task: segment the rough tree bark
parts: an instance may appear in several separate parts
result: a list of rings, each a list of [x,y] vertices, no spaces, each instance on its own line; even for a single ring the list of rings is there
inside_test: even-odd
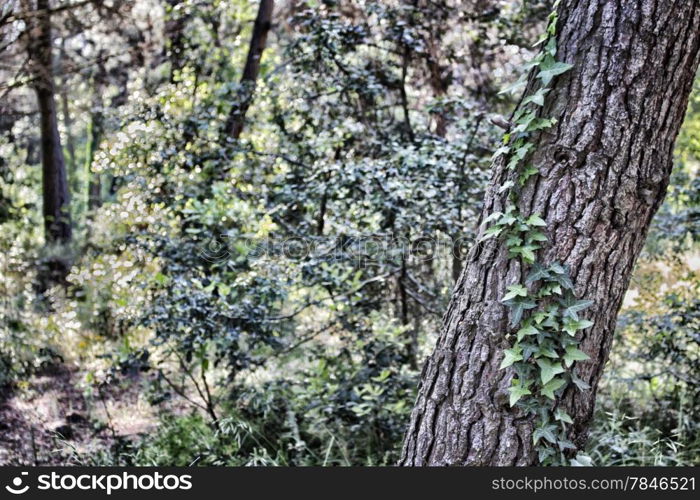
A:
[[[232,138],[237,140],[242,132],[245,120],[245,116],[253,100],[255,85],[259,73],[261,56],[266,46],[267,37],[270,30],[274,6],[274,0],[261,0],[255,22],[244,69],[240,82],[241,86],[238,102],[234,104],[229,114],[225,127],[226,133]]]
[[[524,189],[519,204],[521,213],[540,213],[547,222],[548,244],[537,259],[545,264],[555,260],[569,264],[578,297],[596,301],[586,315],[595,324],[583,334],[581,348],[591,356],[591,361],[576,363],[576,374],[593,387],[588,391],[566,390],[559,401],[574,419],[570,437],[579,448],[584,443],[593,411],[596,388],[609,353],[618,311],[651,220],[663,200],[672,167],[672,152],[700,57],[700,1],[641,0],[633,2],[614,0],[564,1],[559,9],[557,59],[575,65],[571,71],[557,78],[543,114],[559,119],[557,125],[537,138],[533,161],[542,175]],[[491,239],[471,251],[452,298],[436,348],[424,367],[419,394],[406,436],[400,465],[531,465],[537,461],[532,449],[532,421],[508,405],[507,389],[513,372],[499,369],[508,330],[507,309],[500,302],[507,286],[519,279],[522,271],[516,261],[508,259],[503,243]],[[497,190],[506,177],[502,160],[496,161],[482,214],[504,209],[505,200]]]
[[[43,211],[45,231],[46,243],[66,243],[70,241],[72,233],[71,227],[68,184],[64,159],[57,123],[57,116],[52,66],[52,44],[51,23],[48,0],[37,0],[36,5],[37,16],[28,19],[28,50],[31,70],[35,78],[34,83],[40,116],[42,167]],[[27,1],[25,5],[31,8],[31,4]]]

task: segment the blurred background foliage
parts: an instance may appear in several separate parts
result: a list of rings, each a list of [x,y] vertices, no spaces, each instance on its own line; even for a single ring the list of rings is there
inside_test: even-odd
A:
[[[227,116],[243,95],[240,81],[258,4],[250,1],[139,0],[113,3],[107,12],[87,5],[55,21],[54,46],[61,135],[69,174],[74,239],[67,247],[43,244],[37,121],[33,96],[8,67],[2,69],[2,118],[0,125],[0,288],[0,382],[5,402],[24,397],[34,378],[65,369],[85,402],[85,417],[99,438],[70,439],[65,430],[52,429],[57,450],[44,459],[51,463],[166,465],[377,465],[395,463],[424,358],[432,345],[463,258],[475,234],[491,156],[502,132],[494,123],[516,103],[497,91],[513,79],[546,20],[552,2],[426,0],[381,2],[316,0],[276,2],[273,24],[242,135],[236,140],[222,132]],[[666,201],[656,218],[626,298],[612,355],[601,387],[589,448],[597,465],[697,465],[700,455],[700,312],[699,197],[697,171],[700,160],[700,84],[696,86],[677,147],[675,171]],[[120,432],[119,416],[106,404],[128,390],[149,409],[147,421],[133,432]],[[71,268],[64,285],[44,286],[41,272],[54,255],[70,256]],[[8,463],[25,463],[27,457],[12,449],[0,457]],[[0,27],[11,42],[13,24]]]

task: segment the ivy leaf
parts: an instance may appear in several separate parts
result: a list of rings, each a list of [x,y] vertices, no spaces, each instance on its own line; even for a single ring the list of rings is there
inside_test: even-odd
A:
[[[513,235],[506,239],[505,243],[508,248],[518,247],[519,246],[523,243],[522,238],[521,238],[517,236]]]
[[[578,330],[582,330],[591,326],[593,326],[593,322],[589,320],[584,319],[576,321],[569,320],[564,324],[563,329],[565,332],[571,336],[575,336]]]
[[[548,383],[557,375],[563,373],[565,370],[559,361],[552,362],[546,359],[538,359],[537,364],[540,368],[540,375],[542,383],[545,388]]]
[[[549,37],[548,33],[550,29],[547,29],[544,33],[540,34],[539,38],[538,39],[532,46],[533,48],[538,46],[545,42]]]
[[[517,218],[510,213],[507,213],[502,215],[498,221],[499,226],[500,225],[510,225],[517,221]]]
[[[483,236],[479,239],[479,242],[482,242],[494,237],[498,236],[503,230],[503,228],[499,226],[492,226],[485,231]]]
[[[578,453],[574,459],[570,461],[571,466],[577,466],[586,467],[593,466],[592,458],[583,453]]]
[[[536,114],[532,111],[529,111],[522,116],[516,119],[517,126],[513,130],[513,132],[517,133],[521,132],[525,132],[533,121],[537,118]]]
[[[533,147],[533,143],[525,143],[524,145],[516,149],[515,156],[519,157],[518,158],[518,159],[522,160]]]
[[[539,349],[538,346],[533,343],[526,343],[523,347],[523,355],[524,361],[528,361],[531,357],[537,353]],[[530,365],[525,365],[526,369],[530,367]]]
[[[548,239],[545,234],[539,231],[533,231],[535,232],[530,232],[527,234],[527,238],[528,242],[546,242]]]
[[[540,52],[534,57],[530,60],[525,62],[521,67],[522,72],[526,72],[535,67],[540,65],[544,57],[544,54]]]
[[[556,319],[552,316],[548,316],[546,320],[542,322],[542,326],[548,328],[550,328],[554,330],[559,330],[559,325]]]
[[[539,344],[543,344],[548,338],[551,338],[551,333],[547,331],[540,331],[537,336],[537,340]]]
[[[552,272],[556,274],[567,274],[567,269],[563,266],[556,262],[550,263],[549,270]]]
[[[491,161],[492,161],[503,155],[504,155],[510,152],[510,147],[506,145],[502,146],[495,151],[491,159]]]
[[[547,357],[553,359],[558,359],[559,355],[550,347],[540,347],[537,352],[539,358],[540,357]]]
[[[544,119],[546,118],[538,118],[535,120],[533,120],[526,130],[528,132],[536,131],[550,128],[552,126],[558,122],[555,118]]]
[[[545,385],[540,389],[541,394],[552,400],[555,400],[554,392],[563,386],[567,382],[561,378],[554,378]]]
[[[483,226],[487,225],[488,223],[496,220],[502,216],[504,214],[501,212],[497,211],[492,213],[483,220],[482,223]]]
[[[524,169],[518,179],[519,185],[523,186],[529,177],[539,172],[539,170],[535,167],[531,165],[530,165],[525,169]]]
[[[562,313],[564,317],[569,317],[575,321],[579,320],[577,313],[589,307],[593,304],[593,300],[577,300],[570,297],[560,302],[565,309]]]
[[[556,61],[551,57],[546,57],[540,66],[540,71],[537,76],[544,85],[548,85],[554,77],[570,70],[574,66],[570,64]]]
[[[515,183],[511,180],[510,180],[506,182],[498,189],[498,192],[501,193],[514,186]]]
[[[527,225],[532,226],[540,227],[544,227],[546,226],[546,222],[537,214],[533,214],[525,221]]]
[[[540,324],[547,316],[547,313],[546,313],[542,311],[539,311],[533,315],[533,319],[536,324]]]
[[[534,326],[530,325],[524,327],[517,331],[516,335],[517,337],[517,341],[520,342],[525,336],[538,334],[540,332]]]
[[[519,324],[523,314],[525,310],[533,309],[537,306],[535,302],[531,300],[519,298],[518,299],[509,301],[506,305],[511,308],[511,313],[512,313],[510,325],[512,328]]]
[[[561,409],[557,409],[554,416],[555,420],[570,424],[573,424],[573,421],[571,417],[565,411]]]
[[[516,82],[509,86],[501,90],[498,94],[499,95],[508,93],[512,94],[517,92],[526,86],[526,78],[523,73]]]
[[[526,287],[519,284],[515,284],[507,287],[508,293],[503,297],[502,302],[504,302],[515,298],[519,296],[522,297],[527,297],[528,292]]]
[[[553,444],[556,444],[557,441],[555,433],[557,426],[552,424],[549,424],[539,427],[533,431],[533,443],[536,444],[543,438]]]
[[[509,367],[515,362],[523,360],[522,352],[522,348],[518,346],[514,346],[513,348],[504,350],[504,358],[501,363],[499,369],[503,369]]]
[[[561,274],[557,273],[553,278],[554,281],[560,284],[564,288],[569,290],[573,290],[574,286],[567,272]]]
[[[544,106],[544,96],[548,93],[550,89],[546,88],[541,88],[534,94],[528,97],[523,100],[522,104],[525,105],[529,103],[532,103],[538,106]]]
[[[568,368],[576,361],[584,361],[590,359],[588,355],[574,346],[568,346],[563,357],[565,363]]]
[[[532,245],[525,245],[525,246],[513,249],[512,251],[521,255],[524,261],[530,264],[534,263],[536,258],[534,253],[539,247]]]
[[[510,160],[507,165],[507,169],[510,170],[515,170],[520,160],[517,156],[513,156]]]
[[[509,401],[511,408],[524,396],[532,394],[530,390],[526,387],[522,385],[514,385],[508,389],[510,396]]]
[[[545,465],[545,460],[546,460],[554,455],[554,450],[548,447],[540,447],[538,451],[538,458],[539,462],[541,465]]]
[[[525,281],[526,285],[529,285],[534,282],[539,280],[548,279],[550,276],[549,270],[537,263],[534,263],[532,269],[528,275]]]
[[[558,442],[559,450],[563,451],[567,449],[576,449],[576,447],[571,441],[563,439],[564,440],[560,439]]]

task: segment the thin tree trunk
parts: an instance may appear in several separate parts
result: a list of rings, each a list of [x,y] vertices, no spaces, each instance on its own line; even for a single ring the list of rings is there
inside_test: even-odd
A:
[[[170,61],[170,81],[174,82],[176,73],[182,70],[185,64],[185,39],[184,32],[187,20],[187,16],[181,14],[176,11],[179,5],[183,3],[181,0],[166,0],[170,10],[164,27],[166,40],[167,40],[164,56]]]
[[[65,60],[67,56],[65,50],[65,41],[61,43],[60,58],[60,63],[63,73],[60,86],[61,109],[63,125],[65,130],[66,146],[66,150],[68,154],[68,173],[70,184],[74,192],[78,192],[79,186],[79,181],[76,166],[75,147],[72,132],[72,120],[70,110],[68,92],[68,73],[65,69]]]
[[[93,89],[92,106],[86,146],[85,163],[85,171],[88,179],[88,207],[91,211],[101,206],[102,202],[101,196],[102,186],[100,173],[96,172],[92,172],[91,166],[103,132],[103,103],[102,96],[103,86],[106,80],[106,71],[103,63],[101,61],[97,67],[93,79]]]
[[[537,259],[544,263],[558,261],[569,265],[577,296],[595,301],[585,315],[595,324],[583,334],[581,347],[592,359],[575,365],[576,375],[592,387],[589,391],[566,390],[558,401],[574,419],[570,437],[577,447],[584,445],[593,412],[596,388],[609,353],[619,307],[652,218],[664,198],[672,166],[672,152],[700,57],[700,2],[582,0],[563,2],[559,10],[558,60],[573,64],[573,69],[558,78],[547,98],[544,114],[558,119],[557,125],[537,138],[532,162],[541,172],[520,194],[520,213],[539,213],[546,221],[549,241]],[[453,295],[436,348],[424,367],[419,394],[405,439],[400,465],[530,465],[537,462],[532,445],[533,422],[521,409],[509,407],[507,392],[513,372],[499,369],[508,331],[508,311],[501,302],[506,286],[522,278],[518,261],[509,259],[503,242],[493,239],[472,249]],[[507,175],[502,159],[498,159],[485,202],[484,215],[503,209],[506,195],[497,192]]]
[[[274,0],[261,0],[254,26],[243,74],[240,81],[241,89],[238,96],[238,102],[234,103],[227,120],[225,130],[229,137],[237,140],[241,135],[245,121],[245,116],[253,100],[256,81],[259,73],[262,54],[266,46],[267,37],[270,30],[274,6]]]
[[[34,86],[37,96],[40,120],[43,186],[43,209],[46,243],[68,243],[72,237],[69,192],[63,153],[58,128],[52,65],[52,39],[48,0],[37,0],[36,7],[39,13],[29,21],[28,40],[28,48],[32,69],[35,76]]]

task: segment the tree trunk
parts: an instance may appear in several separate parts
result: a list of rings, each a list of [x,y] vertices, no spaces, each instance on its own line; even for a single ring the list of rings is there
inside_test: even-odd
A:
[[[30,23],[28,33],[29,37],[28,48],[32,71],[36,78],[34,83],[40,115],[40,121],[43,185],[43,209],[46,243],[68,243],[71,238],[71,222],[67,176],[58,128],[52,65],[52,39],[48,0],[37,0],[36,6],[39,13]]]
[[[274,4],[274,0],[261,0],[254,26],[243,74],[240,81],[241,89],[239,93],[238,100],[233,106],[229,114],[225,127],[226,133],[232,138],[237,140],[242,132],[244,126],[245,116],[253,100],[255,85],[259,72],[261,56],[266,46],[267,36],[271,26]]]
[[[60,56],[60,65],[63,75],[61,79],[60,88],[61,109],[63,125],[65,130],[66,148],[68,159],[68,169],[69,185],[75,193],[79,191],[79,181],[76,166],[76,161],[75,148],[72,131],[72,118],[70,113],[68,80],[69,82],[66,60],[67,56],[65,48],[65,40],[61,43]]]
[[[103,102],[102,95],[107,76],[104,64],[101,59],[95,71],[93,78],[93,93],[90,119],[86,144],[85,161],[85,170],[88,181],[88,209],[93,210],[100,207],[102,203],[101,195],[102,189],[101,174],[98,172],[92,172],[91,166],[100,141],[102,137],[104,116],[103,118]]]
[[[185,65],[186,55],[185,38],[184,33],[187,21],[187,16],[176,11],[179,5],[183,3],[182,0],[167,0],[169,10],[167,18],[164,28],[166,40],[166,45],[164,48],[165,56],[169,60],[171,65],[170,72],[170,78],[171,84],[175,79],[175,74],[182,70]]]
[[[700,2],[581,0],[563,2],[559,10],[557,60],[573,64],[572,70],[557,78],[548,96],[543,115],[557,118],[558,124],[536,138],[532,163],[538,166],[541,175],[525,186],[518,203],[521,213],[539,213],[547,222],[548,242],[537,259],[544,263],[558,261],[569,265],[577,297],[595,301],[585,315],[595,324],[583,333],[581,347],[592,359],[575,365],[576,375],[592,386],[590,391],[579,392],[569,387],[557,400],[573,418],[570,438],[578,448],[584,444],[593,412],[596,388],[609,352],[619,307],[652,218],[664,198],[671,170],[673,145],[684,115],[700,55]],[[507,392],[513,372],[499,369],[504,349],[508,347],[508,309],[500,302],[507,286],[522,278],[519,262],[508,258],[504,243],[494,238],[472,249],[453,294],[435,350],[424,366],[419,394],[404,443],[401,465],[531,465],[538,462],[532,447],[533,420],[519,409],[509,407]],[[497,191],[507,175],[501,158],[495,161],[482,217],[504,208],[507,199]]]

